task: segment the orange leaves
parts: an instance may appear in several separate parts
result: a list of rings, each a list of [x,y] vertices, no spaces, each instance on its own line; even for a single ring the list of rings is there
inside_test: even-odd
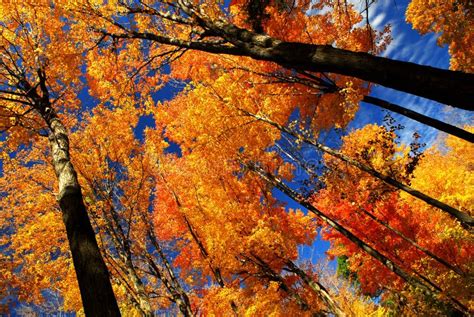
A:
[[[173,264],[180,267],[182,278],[193,276],[193,280],[188,282],[200,289],[208,282],[206,275],[216,283],[214,272],[218,269],[225,283],[238,283],[244,278],[246,273],[257,274],[259,270],[247,257],[258,257],[278,272],[288,259],[297,259],[297,245],[312,242],[315,232],[311,218],[306,216],[300,211],[286,211],[275,203],[268,193],[263,191],[250,175],[238,177],[239,166],[233,162],[236,151],[228,151],[226,140],[219,149],[204,142],[190,139],[189,152],[183,151],[183,157],[161,157],[158,173],[161,177],[157,185],[157,194],[154,207],[154,214],[156,233],[160,238],[169,241],[176,241],[180,248],[179,254]],[[230,305],[226,303],[213,307],[215,291],[207,293],[200,302],[206,311],[217,313],[216,309],[225,309],[229,313]],[[227,301],[241,295],[250,296],[251,289],[246,287],[244,293],[237,290]],[[181,120],[182,112],[170,114],[170,118]],[[248,299],[241,298],[244,309],[250,309]],[[180,128],[179,132],[194,133],[192,129]],[[252,283],[258,284],[264,282],[252,277]],[[170,136],[177,137],[174,129],[168,131]],[[168,127],[174,127],[175,121],[171,120]],[[193,111],[197,111],[198,103],[194,103]],[[232,139],[240,132],[232,131]],[[175,106],[182,106],[185,102],[178,102]],[[267,197],[269,201],[262,202],[263,197]],[[195,277],[196,271],[201,272]]]
[[[365,241],[408,271],[415,271],[426,276],[451,295],[461,300],[465,304],[469,304],[469,299],[458,291],[467,285],[465,278],[451,271],[429,255],[414,247],[414,243],[428,250],[449,263],[454,264],[467,273],[472,269],[465,265],[472,260],[466,254],[465,250],[472,249],[472,242],[467,232],[446,215],[422,202],[399,193],[359,171],[327,157],[326,162],[331,169],[325,176],[327,187],[314,198],[317,206],[328,213],[355,234],[363,237]],[[411,161],[406,149],[393,141],[394,134],[372,124],[352,133],[344,138],[343,152],[382,171],[406,182],[410,180],[412,186],[436,198],[442,199],[469,213],[469,207],[465,203],[472,198],[470,193],[460,193],[459,189],[472,181],[468,179],[469,159],[472,146],[453,137],[447,139],[451,147],[446,154],[442,154],[436,149],[430,149],[416,166],[412,176],[406,174],[406,167]],[[330,256],[349,256],[349,269],[356,274],[363,290],[372,294],[384,286],[389,286],[393,290],[402,289],[404,285],[401,280],[337,232],[327,231],[324,236],[331,241]],[[418,302],[417,295],[412,294],[411,300]]]
[[[472,10],[472,4],[467,1],[438,1],[412,0],[407,8],[406,17],[407,21],[412,24],[414,29],[418,30],[422,34],[429,32],[439,33],[438,44],[441,45],[448,44],[451,57],[451,62],[450,69],[457,70],[473,73],[474,69],[474,16]]]
[[[48,97],[71,130],[71,156],[79,177],[86,204],[114,280],[115,289],[125,312],[133,315],[132,303],[151,302],[154,308],[169,308],[179,286],[189,295],[198,314],[227,315],[234,300],[241,315],[310,315],[304,301],[318,311],[323,303],[288,266],[288,260],[298,261],[298,245],[313,243],[316,233],[314,220],[299,210],[287,210],[276,197],[271,186],[248,170],[244,162],[253,162],[295,185],[294,165],[284,160],[275,148],[283,143],[281,131],[261,119],[292,127],[310,137],[318,137],[322,130],[346,127],[356,113],[360,100],[371,91],[368,83],[344,76],[287,69],[278,64],[227,55],[212,55],[126,38],[130,34],[170,38],[223,48],[242,48],[246,41],[203,31],[207,22],[169,4],[151,1],[133,2],[111,1],[57,1],[53,7],[48,1],[35,5],[2,4],[2,46],[17,47],[20,52],[8,61],[8,67],[23,66],[33,87],[39,82],[38,67],[45,72],[47,88],[39,97]],[[13,95],[0,109],[0,128],[10,129],[4,145],[11,151],[18,150],[14,161],[4,155],[4,168],[10,168],[1,179],[2,209],[8,209],[9,217],[1,221],[15,229],[11,244],[15,260],[7,267],[21,271],[21,278],[14,281],[25,301],[41,302],[41,289],[58,287],[68,308],[77,309],[77,288],[66,289],[73,273],[55,201],[56,184],[42,149],[46,139],[20,150],[19,146],[33,139],[31,134],[43,128],[28,103],[31,97]],[[400,194],[358,170],[325,156],[329,170],[324,176],[327,185],[311,200],[359,237],[407,270],[418,270],[452,290],[465,288],[460,280],[385,226],[375,222],[374,217],[467,270],[470,247],[464,231],[441,214]],[[244,10],[250,1],[232,1],[229,15],[218,1],[195,1],[214,24],[230,19],[241,27],[258,28],[278,40],[329,45],[354,51],[379,53],[390,40],[388,26],[383,32],[370,31],[355,8],[337,1],[268,1],[260,13],[260,21],[253,21]],[[469,166],[460,167],[472,155],[470,147],[452,142],[453,163],[446,163],[444,154],[434,150],[415,170],[413,178],[406,167],[412,162],[408,149],[395,143],[393,133],[372,124],[345,137],[342,152],[398,180],[408,182],[469,213],[473,193],[459,194],[454,188],[472,182]],[[349,268],[357,273],[364,292],[376,293],[382,284],[401,290],[403,283],[341,235],[328,230],[325,235],[332,243],[331,256],[349,255]],[[171,101],[155,104],[157,90],[176,80],[187,85]],[[142,139],[134,135],[144,115],[152,117],[157,128],[147,128]],[[94,98],[83,98],[91,112],[77,115],[80,105],[79,94],[85,83]],[[7,72],[3,84],[18,87],[18,78]],[[311,278],[318,279],[312,268],[306,268]],[[444,170],[432,176],[435,166],[442,166]],[[100,35],[105,31],[115,32],[107,38]],[[29,24],[17,22],[23,15]],[[167,62],[171,70],[161,68]]]
[[[157,122],[158,131],[147,131],[146,151],[159,166],[154,172],[158,180],[153,214],[156,234],[159,238],[177,245],[179,250],[173,264],[179,267],[183,280],[200,290],[207,282],[206,275],[216,284],[215,270],[219,270],[225,287],[205,292],[200,302],[205,312],[218,315],[230,311],[229,299],[234,299],[249,314],[282,314],[301,310],[294,299],[289,301],[290,309],[266,305],[292,296],[278,291],[258,297],[261,290],[275,287],[263,278],[257,278],[262,269],[251,260],[260,259],[276,272],[280,272],[288,259],[297,260],[297,247],[301,244],[310,244],[315,237],[315,223],[300,211],[287,211],[277,204],[266,185],[252,174],[242,169],[239,158],[256,161],[290,181],[293,177],[291,168],[274,152],[269,150],[281,137],[281,132],[256,118],[265,116],[282,125],[286,124],[291,116],[299,112],[302,120],[311,122],[309,133],[317,135],[321,129],[346,126],[352,118],[363,95],[369,92],[364,82],[341,76],[326,78],[334,81],[342,90],[337,93],[320,95],[320,89],[292,80],[294,73],[283,69],[277,65],[234,56],[214,55],[198,52],[187,52],[172,63],[171,76],[183,80],[191,80],[185,89],[170,101],[151,110]],[[349,49],[362,50],[372,49],[365,30],[346,33],[342,28],[338,37],[331,35],[331,28],[344,27],[349,30],[354,26],[334,13],[310,16],[296,9],[294,16],[288,17],[285,12],[269,6],[268,11],[271,18],[263,22],[268,34],[287,40],[329,44],[340,40],[339,45]],[[179,144],[182,156],[167,155],[161,150],[168,144],[162,138],[162,131],[168,140]],[[229,284],[238,283],[245,278],[247,284],[241,289],[230,290]],[[242,16],[233,16],[236,23],[246,23]],[[323,81],[327,79],[319,74],[312,75]],[[301,77],[310,80],[312,73]],[[229,297],[226,302],[222,302],[224,294]],[[159,144],[154,152],[152,144]],[[252,297],[259,299],[254,303]]]

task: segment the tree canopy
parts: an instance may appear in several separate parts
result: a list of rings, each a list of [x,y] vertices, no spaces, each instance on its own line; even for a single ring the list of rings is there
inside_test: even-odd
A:
[[[42,0],[34,2],[5,1],[0,3],[0,170],[0,313],[12,313],[25,306],[45,313],[68,312],[89,316],[151,316],[162,313],[187,316],[369,316],[468,315],[473,313],[474,138],[472,125],[459,126],[455,116],[472,111],[474,98],[472,6],[469,1],[410,1],[405,18],[420,33],[436,32],[438,44],[449,46],[450,70],[382,57],[390,42],[399,38],[389,25],[370,25],[370,14],[377,2],[257,0],[210,1]],[[384,99],[372,92],[378,85],[449,106],[452,115],[443,121],[396,99]],[[423,131],[407,131],[391,116],[392,112],[445,133],[426,146],[421,140]],[[362,102],[385,110],[387,118],[357,127]],[[315,263],[305,252],[309,248],[327,259]],[[330,243],[327,250],[318,249],[321,239]]]

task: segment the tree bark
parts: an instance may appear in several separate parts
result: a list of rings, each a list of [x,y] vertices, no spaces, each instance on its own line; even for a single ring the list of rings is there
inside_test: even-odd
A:
[[[286,68],[316,72],[327,72],[354,77],[400,91],[436,101],[453,107],[473,111],[474,107],[474,74],[448,70],[375,56],[367,53],[349,51],[326,45],[307,44],[294,42],[283,42],[262,35],[258,36],[268,38],[266,42],[255,41],[241,44],[237,47],[233,46],[218,46],[204,42],[191,42],[148,33],[130,31],[126,34],[106,34],[116,38],[130,38],[150,40],[163,44],[189,49],[193,49],[216,54],[225,54],[237,56],[245,56],[264,61],[274,62]],[[226,35],[226,40],[232,37]]]
[[[86,316],[90,317],[121,316],[109,278],[109,273],[102,257],[95,238],[95,234],[90,222],[83,200],[81,188],[78,182],[77,175],[71,162],[69,151],[69,140],[66,129],[50,106],[46,106],[42,114],[51,131],[49,140],[55,172],[59,182],[59,193],[57,198],[61,209],[76,273],[78,281],[83,305]]]
[[[144,317],[150,317],[154,316],[150,303],[149,299],[146,292],[145,287],[142,282],[138,276],[131,260],[128,256],[125,260],[125,264],[127,268],[127,274],[131,280],[133,286],[137,295],[138,304],[142,313]]]
[[[198,13],[194,10],[186,13],[193,13],[200,21],[202,26],[219,35],[242,50],[245,55],[258,59],[275,62],[289,68],[318,72],[330,72],[355,77],[390,88],[409,93],[467,110],[474,110],[474,75],[457,71],[452,71],[401,61],[375,56],[367,53],[350,51],[333,47],[329,45],[319,45],[294,42],[286,42],[278,40],[266,35],[261,35],[238,27],[225,21],[220,20],[214,21],[207,17],[203,17],[202,10]],[[192,5],[187,1],[183,1],[188,8]]]
[[[368,53],[354,52],[327,46],[305,44],[301,43],[282,42],[264,50],[249,48],[249,55],[254,58],[274,61],[284,66],[299,69],[318,72],[329,72],[354,77],[397,90],[429,99],[458,108],[474,111],[474,75],[460,72],[447,70],[374,56]]]

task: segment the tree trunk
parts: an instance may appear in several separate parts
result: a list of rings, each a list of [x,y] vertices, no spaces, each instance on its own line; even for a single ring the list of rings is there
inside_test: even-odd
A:
[[[137,274],[132,262],[130,258],[125,259],[125,264],[127,268],[127,273],[130,278],[136,293],[139,306],[142,312],[144,317],[151,317],[154,315],[151,307],[149,299],[146,292],[145,287],[140,279]]]
[[[429,99],[458,108],[474,111],[474,74],[448,70],[375,56],[367,53],[350,51],[333,47],[329,45],[319,45],[294,42],[286,42],[238,28],[230,24],[216,23],[217,27],[211,23],[209,29],[210,33],[222,37],[234,45],[217,45],[213,43],[187,41],[146,32],[138,32],[130,30],[123,34],[102,33],[115,38],[131,38],[148,40],[163,44],[189,49],[193,49],[211,53],[250,57],[259,60],[274,62],[286,68],[316,72],[329,72],[354,77],[390,88]]]
[[[78,281],[83,305],[86,316],[91,317],[120,316],[120,312],[115,298],[109,278],[109,274],[97,244],[93,230],[84,204],[80,186],[78,182],[77,175],[70,160],[69,147],[69,141],[66,129],[49,105],[42,114],[51,131],[49,138],[54,167],[59,183],[59,193],[57,198],[61,209],[76,273]]]
[[[255,58],[274,61],[284,66],[299,69],[318,72],[330,72],[358,78],[390,88],[422,97],[455,107],[468,110],[474,110],[474,75],[460,72],[447,70],[374,56],[368,53],[354,52],[336,48],[330,46],[312,45],[300,43],[282,42],[267,49],[260,50],[249,49],[249,55]]]
[[[266,35],[256,33],[236,26],[222,19],[210,18],[200,7],[187,0],[179,0],[176,5],[186,14],[194,18],[199,26],[212,36],[221,37],[231,45],[220,45],[215,42],[197,41],[184,41],[148,32],[144,33],[130,31],[118,37],[140,38],[180,47],[200,50],[209,52],[242,56],[248,56],[258,60],[263,60],[277,63],[287,68],[317,72],[329,72],[358,78],[390,88],[405,92],[463,109],[474,110],[474,75],[457,71],[453,71],[375,56],[367,53],[350,51],[326,45],[320,45],[295,42],[284,42]]]
[[[380,107],[400,114],[419,122],[444,132],[465,140],[469,142],[474,143],[474,134],[470,132],[449,124],[444,122],[424,115],[400,106],[375,97],[369,96],[364,96],[362,101],[371,104],[375,105]]]
[[[457,71],[452,71],[375,56],[367,53],[350,51],[333,47],[329,45],[320,45],[281,41],[266,35],[261,35],[235,26],[222,20],[214,21],[206,17],[200,19],[202,26],[219,35],[243,51],[243,54],[257,59],[275,62],[285,67],[316,72],[330,72],[355,77],[401,91],[437,101],[442,103],[469,110],[474,110],[474,74],[469,74]]]

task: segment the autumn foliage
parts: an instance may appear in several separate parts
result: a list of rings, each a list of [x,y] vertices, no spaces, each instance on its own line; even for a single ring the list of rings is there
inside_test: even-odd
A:
[[[21,4],[9,1],[0,3],[0,127],[1,131],[0,224],[0,312],[11,313],[25,304],[47,313],[58,311],[97,316],[90,301],[95,295],[84,291],[84,274],[96,271],[111,284],[104,314],[130,316],[150,316],[161,313],[213,316],[400,316],[464,314],[474,311],[472,272],[473,254],[472,225],[474,148],[470,142],[449,136],[424,150],[417,133],[407,145],[399,142],[395,126],[372,124],[347,132],[365,96],[369,95],[374,84],[359,76],[300,67],[246,53],[248,37],[264,46],[277,41],[380,55],[391,41],[390,26],[375,31],[357,6],[341,1],[145,1],[43,1]],[[442,4],[413,0],[407,9],[407,18],[420,32],[439,32],[439,44],[450,44],[451,68],[472,73],[472,18],[468,4]],[[329,241],[328,259],[340,262],[336,274],[333,263],[313,263],[302,250],[315,247],[320,238]],[[88,241],[70,220],[82,212],[88,228]],[[80,258],[86,248],[100,265],[91,267]],[[461,220],[437,205],[439,201],[463,215]],[[429,198],[422,201],[409,193],[415,190]],[[438,12],[451,12],[441,18]]]
[[[413,28],[419,31],[423,34],[430,32],[434,32],[439,34],[438,41],[438,45],[449,45],[449,50],[451,57],[451,69],[473,73],[474,30],[473,5],[468,1],[436,1],[414,0],[409,5],[406,14],[407,21],[413,25]]]

